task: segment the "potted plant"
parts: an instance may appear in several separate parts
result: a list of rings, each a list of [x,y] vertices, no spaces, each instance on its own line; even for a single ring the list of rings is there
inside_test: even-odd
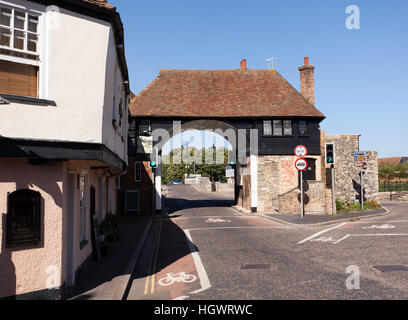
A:
[[[107,254],[108,248],[114,248],[114,242],[118,240],[119,239],[118,230],[118,223],[117,216],[110,212],[108,212],[105,218],[100,225],[99,228],[101,239],[100,246],[101,244],[101,254],[104,256],[108,255]]]

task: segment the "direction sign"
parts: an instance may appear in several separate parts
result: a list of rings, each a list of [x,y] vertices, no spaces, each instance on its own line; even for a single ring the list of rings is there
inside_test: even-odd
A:
[[[295,155],[300,158],[303,158],[307,156],[308,152],[307,148],[305,146],[301,145],[300,145],[295,148]]]
[[[298,159],[295,163],[295,166],[298,171],[304,171],[308,168],[308,164],[306,160],[302,158]]]
[[[354,157],[367,157],[369,153],[367,152],[354,152]]]

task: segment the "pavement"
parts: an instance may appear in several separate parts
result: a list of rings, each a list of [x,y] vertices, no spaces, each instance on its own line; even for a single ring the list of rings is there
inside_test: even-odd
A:
[[[102,256],[99,262],[90,261],[86,265],[80,272],[79,283],[75,290],[71,296],[70,300],[121,300],[125,294],[129,280],[139,256],[144,242],[152,223],[152,217],[148,216],[119,216],[118,226],[120,238],[118,242],[115,243],[114,248],[109,248],[107,257]]]

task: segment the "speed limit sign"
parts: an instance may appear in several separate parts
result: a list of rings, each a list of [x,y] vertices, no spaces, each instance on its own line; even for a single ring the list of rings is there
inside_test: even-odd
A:
[[[308,164],[306,160],[301,158],[299,159],[295,162],[295,166],[297,170],[303,172],[301,171],[305,171],[308,167]]]

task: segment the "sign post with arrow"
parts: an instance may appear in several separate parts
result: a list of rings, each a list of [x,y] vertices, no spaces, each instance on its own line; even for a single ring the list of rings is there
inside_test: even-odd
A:
[[[300,173],[300,179],[301,199],[301,218],[304,218],[305,214],[304,213],[304,200],[303,179],[303,172],[308,169],[308,164],[304,157],[306,157],[308,152],[306,147],[302,145],[295,147],[295,154],[298,158],[295,163],[296,170],[297,169]]]

